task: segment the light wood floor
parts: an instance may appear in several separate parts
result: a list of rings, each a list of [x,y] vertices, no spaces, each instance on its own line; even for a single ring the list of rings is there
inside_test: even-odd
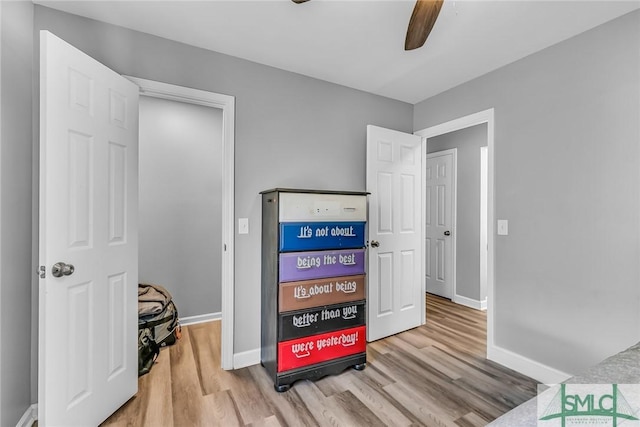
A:
[[[259,365],[232,371],[220,370],[220,322],[212,322],[184,327],[182,340],[172,347],[162,350],[158,361],[149,374],[139,378],[139,393],[107,420],[102,426],[318,426],[421,426],[482,426],[536,394],[536,382],[528,378],[485,359],[486,327],[486,313],[454,304],[447,300],[429,295],[427,299],[427,325],[372,343],[367,345],[367,367],[363,372],[350,369],[339,375],[327,377],[315,382],[297,381],[287,393],[277,393],[264,369]]]

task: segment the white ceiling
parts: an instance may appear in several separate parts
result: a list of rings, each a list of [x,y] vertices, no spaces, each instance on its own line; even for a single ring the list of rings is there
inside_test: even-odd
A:
[[[328,0],[312,0],[299,6],[289,0],[131,1],[77,1],[35,0],[38,4],[163,37],[403,101],[413,104],[636,9],[640,8],[640,0],[611,1],[589,0],[550,1],[532,0],[446,0],[431,34],[423,48],[408,52],[403,50],[406,28],[415,2],[407,0],[382,1]]]

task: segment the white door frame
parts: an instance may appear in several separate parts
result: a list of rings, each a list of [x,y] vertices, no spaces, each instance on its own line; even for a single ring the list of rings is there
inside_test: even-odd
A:
[[[486,310],[487,274],[488,238],[487,225],[488,227],[487,210],[488,202],[487,198],[488,194],[488,146],[481,146],[480,149],[480,292],[480,310]]]
[[[495,345],[494,338],[494,322],[495,318],[494,307],[494,297],[495,237],[494,233],[495,219],[495,211],[494,188],[495,181],[494,164],[494,108],[485,110],[421,130],[414,132],[414,134],[422,136],[426,146],[426,140],[433,137],[485,123],[487,124],[488,170],[487,218],[488,247],[487,266],[487,358],[491,360]]]
[[[451,289],[451,299],[454,303],[458,297],[456,290],[457,278],[457,193],[457,171],[457,148],[454,148],[426,154],[425,160],[430,157],[436,157],[440,155],[452,155],[452,181],[450,197],[451,197],[451,214],[452,218],[451,225],[451,231],[452,235],[451,244],[451,269],[452,269],[450,277],[452,282]],[[423,138],[423,142],[426,148],[427,143],[426,138]],[[423,169],[426,171],[426,163],[423,163]],[[426,176],[426,172],[423,171],[423,176]],[[426,279],[425,281],[425,291],[426,289]],[[423,219],[423,225],[425,222]]]
[[[4,5],[0,4],[0,46],[2,42],[2,14],[3,6]],[[0,99],[2,99],[2,65],[1,54],[0,57]],[[0,339],[0,367],[3,357],[1,355],[5,353],[2,351],[3,345]],[[0,247],[0,271],[3,271],[2,260],[2,252]],[[1,208],[0,211],[0,236],[2,236],[1,217]],[[0,124],[1,126],[2,112],[1,101],[0,104]],[[2,392],[0,386],[0,402],[5,402],[2,398]],[[0,133],[0,147],[3,147],[1,132]],[[0,419],[2,419],[2,405],[0,405]],[[0,209],[2,205],[2,197],[0,197]],[[0,383],[1,385],[2,376],[0,372]],[[1,306],[1,291],[0,294],[0,308]],[[0,158],[0,169],[1,167],[1,156]],[[33,368],[33,364],[31,364],[31,369]],[[1,307],[0,309],[0,316],[1,314]],[[33,336],[32,341],[33,343]],[[1,178],[1,172],[0,175]],[[33,290],[33,284],[32,287]],[[33,302],[32,305],[33,308]]]
[[[124,76],[139,86],[141,95],[217,108],[222,110],[222,132],[223,158],[222,181],[223,185],[222,210],[222,237],[223,245],[222,258],[221,315],[222,321],[221,328],[221,369],[229,370],[233,369],[234,313],[234,297],[235,285],[234,270],[235,264],[234,241],[235,234],[234,205],[234,156],[235,138],[234,134],[235,124],[235,97],[226,95],[133,77]]]

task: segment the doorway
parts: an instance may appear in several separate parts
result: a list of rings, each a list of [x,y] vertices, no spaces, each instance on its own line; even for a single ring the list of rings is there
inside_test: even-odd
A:
[[[140,283],[151,283],[163,286],[170,292],[177,307],[182,325],[221,319],[221,270],[222,248],[221,226],[222,196],[222,113],[220,109],[149,96],[139,96],[139,265],[138,275]]]
[[[427,145],[428,139],[481,124],[486,123],[486,140],[487,144],[486,165],[487,170],[486,195],[486,242],[487,250],[486,255],[487,259],[486,266],[486,291],[487,301],[486,305],[487,315],[487,358],[492,359],[495,348],[494,337],[494,279],[495,237],[494,233],[495,227],[494,172],[494,108],[483,111],[449,121],[415,132],[416,135],[421,136]]]
[[[487,244],[481,245],[481,236],[486,235],[487,221],[482,212],[483,187],[482,148],[487,146],[487,123],[482,123],[430,138],[427,142],[427,162],[438,166],[432,171],[431,186],[427,181],[427,190],[433,186],[431,200],[432,219],[436,222],[431,225],[433,237],[430,241],[432,260],[426,264],[436,264],[431,280],[427,279],[427,291],[450,299],[454,302],[477,309],[486,308],[486,286],[482,286],[482,276],[486,269],[486,258]],[[438,206],[440,202],[444,204],[439,210]],[[435,262],[443,258],[442,262]]]
[[[222,321],[221,328],[221,367],[226,370],[233,369],[233,356],[234,274],[234,145],[235,99],[231,96],[194,89],[127,76],[132,81],[140,87],[141,98],[147,97],[175,101],[182,103],[213,108],[221,111],[221,130],[222,134],[221,155],[221,202],[220,219],[221,247],[218,248],[221,255],[221,285],[220,289],[221,303],[220,317]],[[194,318],[192,323],[209,320],[209,316],[205,315],[203,319]],[[205,271],[209,268],[208,264],[200,267]]]

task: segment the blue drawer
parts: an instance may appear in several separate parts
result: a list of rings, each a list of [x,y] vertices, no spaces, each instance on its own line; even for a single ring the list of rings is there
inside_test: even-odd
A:
[[[360,248],[365,246],[365,222],[292,222],[292,223],[280,223],[280,239],[279,250],[282,252],[311,250]]]

